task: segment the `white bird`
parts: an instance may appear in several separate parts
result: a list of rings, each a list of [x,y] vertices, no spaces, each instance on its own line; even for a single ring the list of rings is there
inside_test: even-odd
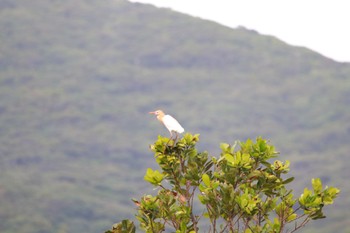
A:
[[[175,142],[179,134],[180,134],[184,132],[184,129],[179,123],[176,119],[169,115],[165,115],[163,111],[161,110],[157,110],[153,112],[148,112],[151,114],[152,114],[156,115],[157,119],[164,124],[167,129],[169,130],[170,134],[170,138],[174,137],[173,136],[173,131],[176,135],[175,140]]]

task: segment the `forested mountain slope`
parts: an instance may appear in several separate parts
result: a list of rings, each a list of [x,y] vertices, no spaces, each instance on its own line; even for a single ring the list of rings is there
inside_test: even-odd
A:
[[[155,166],[153,155],[147,146],[156,140],[157,134],[168,135],[167,131],[147,112],[161,108],[178,119],[187,131],[200,134],[200,149],[207,150],[214,156],[219,156],[219,143],[258,137],[269,138],[281,153],[281,159],[291,161],[296,191],[309,184],[312,177],[320,177],[327,184],[339,187],[342,191],[334,207],[325,212],[328,218],[306,228],[302,232],[344,232],[350,230],[348,224],[350,201],[349,173],[350,99],[350,64],[333,61],[305,48],[291,46],[271,36],[266,36],[244,28],[231,29],[215,23],[168,10],[120,0],[111,1],[85,0],[35,0],[31,1],[3,0],[0,4],[0,230],[5,233],[14,232],[40,233],[67,232],[102,232],[121,219],[133,217],[133,205],[130,199],[151,191],[143,180],[146,168]]]

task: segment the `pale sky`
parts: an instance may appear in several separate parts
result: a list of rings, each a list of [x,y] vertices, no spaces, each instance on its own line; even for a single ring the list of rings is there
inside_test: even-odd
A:
[[[325,56],[340,62],[350,62],[350,1],[346,0],[240,0],[242,1],[234,0],[130,0],[136,2],[149,3],[158,7],[164,7],[204,19],[208,19],[233,28],[240,26],[255,30],[262,34],[268,35],[272,35],[292,45],[303,46],[315,51]]]

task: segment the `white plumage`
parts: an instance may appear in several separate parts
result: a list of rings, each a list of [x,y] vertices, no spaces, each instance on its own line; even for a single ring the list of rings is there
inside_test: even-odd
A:
[[[179,123],[176,119],[169,115],[164,115],[162,121],[165,126],[169,131],[170,133],[172,132],[183,133],[184,131],[184,129]]]
[[[163,111],[161,110],[156,110],[158,111],[150,112],[150,114],[156,115],[158,120],[163,123],[168,130],[169,130],[171,138],[172,138],[173,134],[172,134],[173,132],[176,133],[176,138],[177,138],[179,133],[183,133],[184,131],[184,129],[179,123],[176,119],[169,115],[165,115]]]

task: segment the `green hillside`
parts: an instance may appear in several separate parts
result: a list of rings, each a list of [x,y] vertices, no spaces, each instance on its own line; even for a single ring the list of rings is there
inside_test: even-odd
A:
[[[146,168],[155,166],[153,155],[148,146],[161,134],[167,136],[168,132],[147,112],[160,108],[177,118],[187,131],[200,134],[200,149],[207,150],[214,156],[218,156],[220,142],[228,142],[261,136],[269,138],[281,153],[281,159],[290,160],[292,165],[291,173],[296,177],[294,189],[299,190],[308,185],[312,177],[319,177],[327,184],[340,187],[341,193],[334,206],[326,211],[327,218],[305,228],[302,232],[349,232],[350,187],[348,182],[350,162],[347,158],[350,151],[350,64],[333,61],[305,48],[291,46],[271,36],[266,36],[244,28],[231,29],[215,23],[168,10],[121,0],[110,1],[86,0],[35,0],[31,1],[3,0],[0,5],[0,232],[52,233],[77,232],[102,232],[110,228],[113,223],[125,218],[133,218],[134,207],[130,199],[152,191],[143,179]]]

